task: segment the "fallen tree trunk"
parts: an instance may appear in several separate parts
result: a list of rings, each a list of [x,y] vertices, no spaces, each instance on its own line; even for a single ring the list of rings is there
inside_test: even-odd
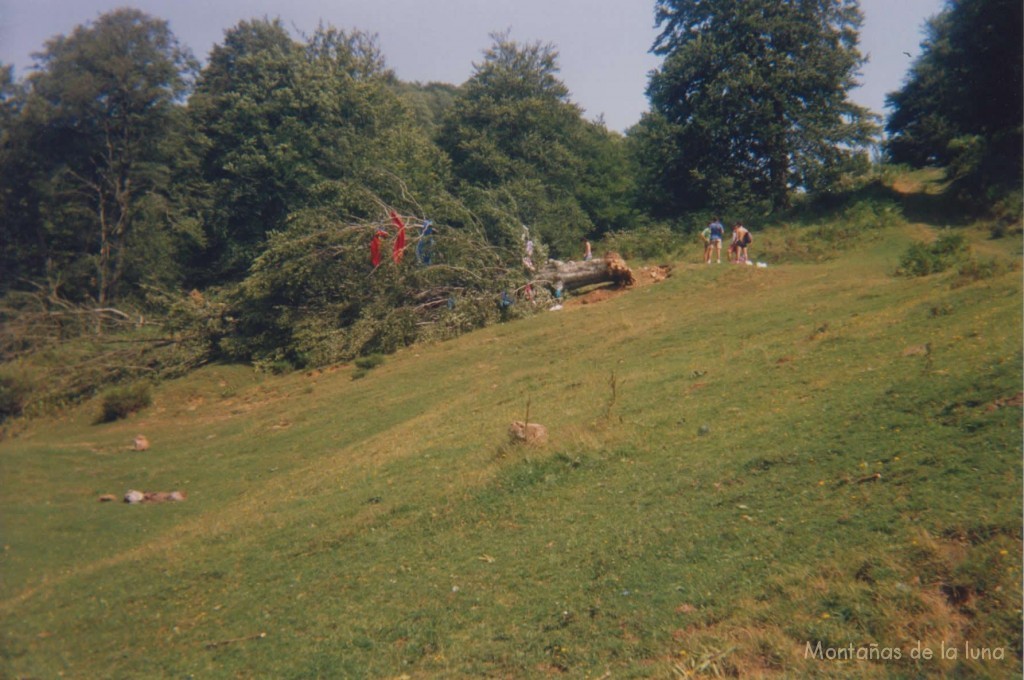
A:
[[[621,256],[616,253],[607,253],[604,258],[585,261],[572,261],[564,262],[550,259],[537,273],[536,282],[555,288],[560,281],[564,290],[569,291],[591,285],[611,282],[623,287],[636,283],[632,272]]]

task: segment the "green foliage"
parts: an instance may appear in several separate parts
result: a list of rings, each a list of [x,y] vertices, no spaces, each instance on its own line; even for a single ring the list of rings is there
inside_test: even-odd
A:
[[[278,360],[265,365],[265,370],[275,375],[281,375],[286,374],[295,370],[295,366],[288,361],[284,360]],[[260,367],[257,363],[257,368],[261,368]]]
[[[159,205],[169,192],[169,165],[181,144],[179,119],[175,107],[190,89],[190,76],[196,65],[190,53],[179,45],[165,21],[154,19],[135,9],[121,9],[102,15],[89,25],[50,40],[38,58],[40,68],[30,75],[24,109],[14,134],[25,135],[22,150],[33,158],[25,162],[35,184],[19,196],[21,215],[43,246],[47,269],[31,273],[62,285],[64,295],[73,299],[92,299],[103,305],[119,299],[123,286],[159,275],[173,282],[179,273],[176,267],[161,271],[134,265],[140,258],[174,264],[172,209]]]
[[[645,213],[656,218],[666,218],[675,217],[686,212],[705,199],[697,195],[698,190],[689,179],[676,126],[672,125],[665,116],[655,111],[643,113],[640,121],[628,131],[627,145],[630,161],[635,169],[636,203],[644,208]]]
[[[973,256],[969,256],[957,266],[957,277],[952,286],[958,287],[984,280],[993,279],[1007,272],[1007,264],[994,258],[980,259]]]
[[[366,376],[369,371],[382,365],[385,361],[384,355],[380,354],[371,354],[366,356],[355,358],[354,363],[356,369],[352,375],[352,380],[360,379]]]
[[[385,357],[381,354],[372,354],[367,356],[357,358],[354,362],[355,366],[358,368],[366,370],[370,370],[379,366],[385,362]]]
[[[3,268],[3,357],[45,352],[68,340],[80,365],[51,381],[43,402],[68,403],[139,376],[168,376],[214,360],[246,361],[271,371],[339,363],[370,353],[390,353],[413,342],[449,338],[496,321],[528,316],[545,301],[545,290],[528,303],[521,257],[527,232],[536,245],[535,259],[578,257],[582,236],[634,259],[670,258],[691,245],[683,229],[667,227],[721,208],[758,220],[788,200],[788,189],[798,187],[812,209],[789,214],[804,226],[786,232],[796,245],[780,255],[791,260],[821,260],[892,220],[888,206],[849,206],[868,160],[857,148],[871,129],[863,113],[845,99],[860,59],[855,43],[860,17],[854,2],[815,3],[664,0],[656,4],[664,66],[650,81],[653,110],[625,137],[585,119],[558,75],[558,51],[548,43],[520,44],[499,33],[465,85],[402,83],[388,67],[374,37],[324,25],[296,39],[280,20],[242,20],[215,46],[192,88],[199,67],[162,21],[133,10],[116,10],[47,43],[33,75],[17,84],[10,68],[0,66],[0,264]],[[973,128],[950,137],[952,172],[965,182],[989,166],[991,139]],[[411,247],[401,264],[390,262],[391,208],[405,215]],[[427,219],[438,228],[433,262],[417,264],[412,249]],[[1019,228],[1020,204],[1003,199],[994,237]],[[368,264],[368,243],[378,229],[389,230],[382,266]],[[768,253],[779,244],[759,237],[758,248]]]
[[[986,143],[983,137],[979,135],[965,135],[949,140],[947,148],[948,154],[948,162],[947,171],[951,179],[961,179],[969,177],[978,173],[984,160]]]
[[[835,259],[844,252],[875,240],[887,229],[904,225],[906,221],[898,204],[887,198],[872,198],[856,195],[844,197],[833,196],[834,201],[814,202],[795,208],[786,219],[767,223],[758,236],[756,247],[757,258],[773,264],[808,262],[823,262]],[[757,224],[747,224],[758,231]]]
[[[447,113],[451,108],[458,94],[458,90],[456,86],[445,83],[431,82],[426,84],[397,82],[392,85],[398,95],[404,102],[415,119],[417,126],[425,130],[432,139],[436,137]]]
[[[394,226],[388,221],[345,224],[324,211],[307,211],[294,216],[287,231],[271,233],[265,250],[242,283],[228,292],[226,315],[234,319],[231,334],[217,342],[220,349],[231,358],[264,362],[286,360],[298,367],[327,365],[371,353],[390,353],[418,339],[449,337],[498,319],[500,290],[515,290],[526,282],[516,255],[489,245],[473,215],[461,213],[470,222],[459,227],[435,222],[430,264],[417,261],[416,250],[425,220],[406,215],[407,250],[398,265],[391,260]],[[375,231],[390,228],[393,237],[382,241],[383,261],[376,269],[371,265],[369,246]]]
[[[991,230],[992,238],[1001,238],[1012,233],[1020,233],[1024,224],[1024,189],[1018,188],[1007,192],[999,192],[1000,196],[992,201],[992,208],[993,224]]]
[[[18,281],[32,278],[45,269],[46,250],[43,246],[46,240],[40,238],[42,228],[31,207],[38,204],[38,192],[35,182],[37,168],[35,155],[30,148],[31,131],[25,126],[21,113],[25,103],[26,89],[23,84],[15,82],[11,65],[0,65],[0,273],[0,296],[15,286]]]
[[[620,231],[635,228],[643,223],[642,212],[636,205],[638,164],[632,155],[626,138],[616,133],[609,132],[603,125],[584,122],[577,143],[577,148],[583,159],[583,168],[575,193],[580,206],[593,224],[593,229],[588,235],[598,237],[609,231]]]
[[[628,201],[633,191],[623,141],[600,125],[583,122],[579,107],[568,100],[568,89],[557,77],[557,55],[553,46],[537,43],[523,45],[510,40],[507,34],[494,34],[494,42],[471,78],[461,87],[444,121],[438,142],[452,160],[453,173],[461,185],[458,193],[479,209],[479,200],[489,193],[488,203],[502,202],[514,221],[528,226],[536,239],[549,245],[552,256],[566,258],[575,252],[582,236],[628,226],[633,218]]]
[[[1003,185],[1018,189],[1021,172],[1021,121],[1024,116],[1024,9],[1016,0],[964,0],[960,2],[947,2],[945,9],[927,22],[921,55],[914,63],[902,88],[888,95],[886,104],[893,110],[886,125],[889,136],[886,148],[892,160],[920,167],[931,164],[949,166],[951,179],[958,180],[965,195],[977,198],[990,185]]]
[[[933,242],[929,244],[918,242],[911,245],[902,256],[897,272],[904,276],[924,276],[945,271],[950,268],[968,261],[971,253],[965,237],[960,232],[949,232],[941,235]]]
[[[854,161],[856,149],[867,145],[875,129],[868,111],[847,99],[863,60],[857,48],[857,31],[863,19],[856,4],[834,0],[817,3],[781,2],[777,0],[724,0],[712,3],[689,0],[659,0],[656,4],[657,24],[662,28],[653,50],[666,59],[652,75],[647,89],[655,115],[646,120],[647,139],[671,138],[666,150],[647,160],[666,168],[649,172],[664,182],[656,193],[672,204],[693,208],[727,206],[754,196],[770,201],[773,208],[788,207],[791,188],[798,187],[813,192],[833,187]]]
[[[101,411],[98,422],[105,423],[111,422],[125,418],[151,405],[152,401],[152,390],[149,383],[141,382],[128,386],[112,388],[102,396]]]
[[[0,423],[8,419],[22,414],[28,402],[29,397],[33,389],[30,381],[22,375],[6,373],[0,375]]]
[[[205,295],[194,289],[190,294],[178,297],[172,296],[160,296],[155,302],[164,309],[164,324],[177,335],[176,350],[186,365],[198,365],[226,355],[220,343],[227,337],[233,334],[236,323],[229,313],[229,306],[219,298],[219,292],[210,288]]]
[[[410,193],[427,198],[421,210],[429,211],[445,200],[449,164],[393,91],[393,75],[387,70],[374,40],[359,32],[348,33],[322,25],[304,44],[293,40],[279,20],[244,21],[226,34],[224,45],[216,46],[188,105],[195,130],[194,144],[200,151],[198,165],[203,180],[194,193],[194,210],[205,231],[205,246],[196,251],[193,263],[197,283],[238,282],[264,251],[270,233],[284,231],[297,213],[314,208],[357,219],[378,214],[380,201],[391,203]]]
[[[830,215],[819,215],[819,219],[813,220],[811,228],[814,238],[821,240],[833,247],[852,245],[865,236],[880,232],[883,229],[901,224],[905,221],[897,204],[890,200],[878,200],[865,199],[852,202]]]
[[[231,331],[233,321],[225,316],[225,305],[195,291],[185,297],[148,288],[146,298],[140,305],[116,309],[74,304],[51,293],[9,292],[0,299],[0,323],[5,331],[0,334],[0,362],[23,367],[32,387],[33,412],[42,413],[69,406],[91,397],[108,386],[140,379],[163,379],[181,375],[224,355],[219,350],[219,341]]]
[[[693,238],[679,234],[662,223],[626,231],[612,232],[606,235],[600,244],[598,250],[617,252],[627,260],[665,260],[676,257],[684,249],[692,248]]]

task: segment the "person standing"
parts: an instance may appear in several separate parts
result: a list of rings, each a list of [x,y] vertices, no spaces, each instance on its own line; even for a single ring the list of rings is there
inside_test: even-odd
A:
[[[589,261],[593,259],[592,251],[592,247],[590,242],[587,238],[583,238],[583,245],[584,249],[583,260],[585,261]]]
[[[535,267],[533,261],[533,257],[535,246],[533,240],[527,234],[526,242],[525,242],[523,262],[524,266],[531,272],[535,271]]]
[[[705,264],[710,264],[711,252],[710,226],[706,226],[700,234],[704,246],[703,259]]]
[[[738,221],[734,227],[734,237],[736,242],[737,256],[736,263],[748,263],[748,247],[752,241],[751,233]]]
[[[721,249],[724,232],[724,227],[721,222],[719,217],[716,216],[708,226],[710,234],[710,246],[714,251],[717,259],[717,263],[721,263]],[[707,261],[710,264],[710,252]]]

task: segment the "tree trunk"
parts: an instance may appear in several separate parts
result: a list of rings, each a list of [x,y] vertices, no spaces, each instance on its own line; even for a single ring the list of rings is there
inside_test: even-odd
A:
[[[561,281],[564,290],[568,291],[595,284],[612,282],[622,286],[632,285],[635,281],[631,270],[618,253],[607,253],[603,259],[595,259],[587,261],[570,261],[566,262],[551,260],[537,272],[535,282],[554,287]]]
[[[784,108],[782,102],[777,99],[773,102],[774,120],[774,125],[768,134],[769,144],[769,189],[773,210],[785,210],[789,208],[789,189],[788,185],[790,165],[787,136],[787,127]]]

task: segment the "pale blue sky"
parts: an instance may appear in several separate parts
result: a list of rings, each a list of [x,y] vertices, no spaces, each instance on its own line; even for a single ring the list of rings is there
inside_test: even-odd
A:
[[[313,31],[321,19],[339,28],[376,33],[387,62],[400,78],[407,81],[463,83],[472,73],[472,65],[490,44],[490,33],[510,29],[514,41],[554,43],[560,55],[561,77],[571,92],[571,97],[592,120],[602,114],[609,128],[622,131],[635,123],[649,106],[644,95],[648,72],[660,62],[648,52],[657,32],[653,25],[654,0],[0,0],[0,62],[15,65],[17,78],[26,75],[33,53],[41,50],[47,38],[66,33],[112,9],[129,5],[168,21],[177,38],[204,61],[211,47],[222,40],[224,30],[244,19],[267,16],[278,17],[293,31]],[[904,52],[918,56],[922,22],[942,9],[944,0],[860,0],[866,19],[861,34],[861,50],[870,57],[852,99],[882,114],[885,94],[899,88],[912,60]]]

